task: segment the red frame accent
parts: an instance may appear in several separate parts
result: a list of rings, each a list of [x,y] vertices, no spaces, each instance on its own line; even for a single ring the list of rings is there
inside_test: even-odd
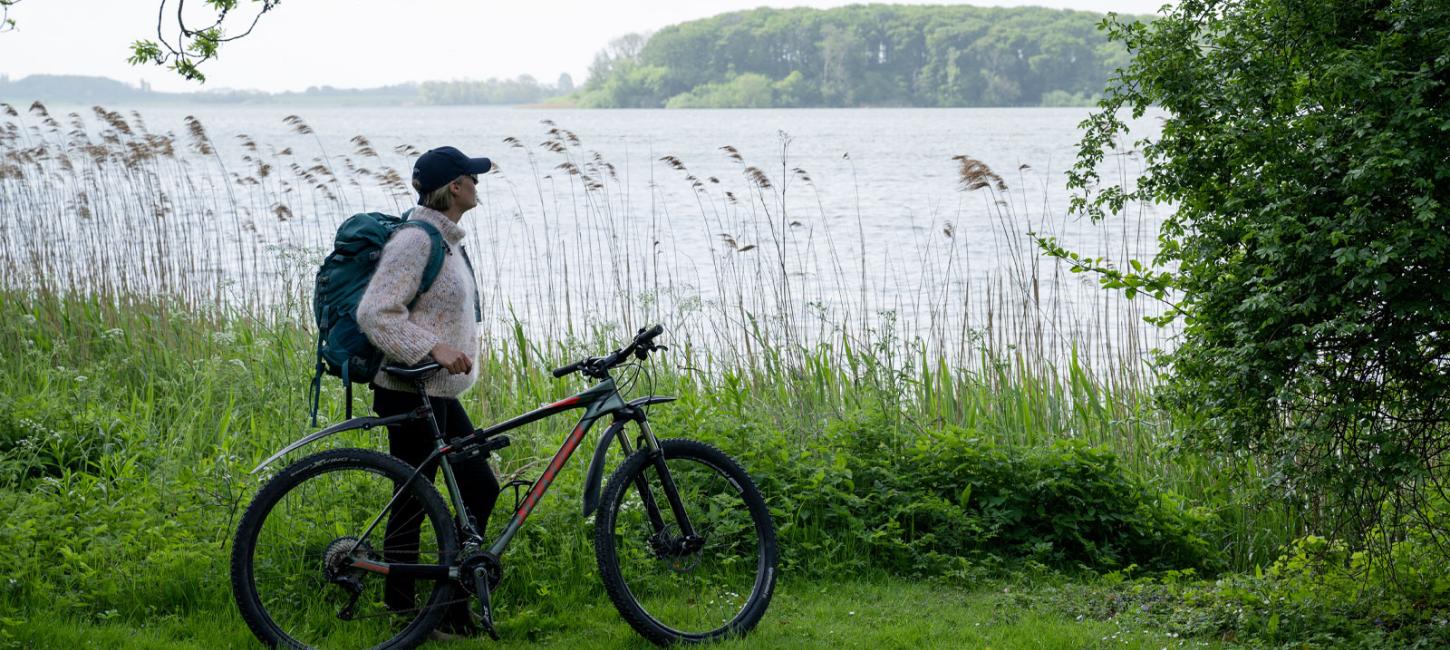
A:
[[[574,429],[561,448],[552,459],[539,480],[537,480],[515,514],[515,517],[521,525],[532,511],[559,471],[575,450],[585,434],[585,425],[581,422]],[[570,398],[554,405],[558,405],[571,400],[577,401],[577,398]]]
[[[572,396],[550,404],[545,408],[558,408],[578,405],[581,399],[577,396]]]
[[[386,575],[391,572],[391,567],[387,564],[375,563],[367,560],[355,559],[351,565],[365,570]]]

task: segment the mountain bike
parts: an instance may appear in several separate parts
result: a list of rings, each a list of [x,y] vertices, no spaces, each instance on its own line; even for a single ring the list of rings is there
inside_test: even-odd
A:
[[[450,441],[439,430],[422,383],[441,366],[431,361],[412,367],[387,366],[384,371],[412,384],[425,399],[414,412],[385,417],[357,417],[305,436],[260,463],[254,475],[292,451],[337,433],[421,419],[430,422],[438,447],[417,469],[389,455],[366,449],[343,448],[314,453],[287,466],[265,483],[242,517],[233,543],[231,582],[240,613],[258,639],[269,646],[408,648],[418,645],[441,620],[446,608],[464,602],[480,629],[497,640],[492,598],[503,576],[502,555],[595,422],[610,416],[611,422],[597,443],[584,482],[583,516],[594,515],[595,560],[607,594],[624,619],[640,634],[655,644],[702,642],[746,634],[761,620],[774,592],[778,552],[773,523],[759,489],[736,461],[710,445],[686,439],[657,439],[648,422],[649,407],[675,398],[651,395],[625,401],[610,371],[666,349],[654,342],[664,329],[657,324],[606,356],[587,358],[552,371],[556,379],[578,372],[597,383],[583,392]],[[507,447],[506,431],[573,409],[584,409],[577,423],[536,481],[511,481],[517,503],[510,521],[489,543],[463,504],[450,464]],[[610,445],[617,444],[624,456],[601,493],[600,484]],[[448,499],[420,474],[436,462]],[[625,427],[632,424],[636,434],[632,443]],[[411,528],[413,535],[388,533]]]

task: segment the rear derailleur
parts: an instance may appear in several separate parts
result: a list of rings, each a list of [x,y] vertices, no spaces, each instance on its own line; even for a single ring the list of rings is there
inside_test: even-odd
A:
[[[337,585],[348,594],[348,600],[336,615],[340,619],[345,621],[352,620],[356,614],[357,603],[364,590],[362,578],[363,571],[352,566],[352,562],[357,559],[377,561],[378,557],[367,543],[351,536],[343,536],[331,542],[323,552],[323,576],[326,582]]]

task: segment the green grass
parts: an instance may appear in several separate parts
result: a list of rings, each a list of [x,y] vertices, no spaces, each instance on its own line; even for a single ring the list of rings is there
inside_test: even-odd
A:
[[[849,582],[795,581],[785,577],[761,626],[747,639],[719,644],[721,650],[756,648],[1104,648],[1225,647],[1219,644],[1185,641],[1156,630],[1122,628],[1113,623],[1089,620],[1077,621],[1014,596],[1012,586],[976,590],[930,582],[912,582],[887,577]],[[138,622],[83,621],[42,616],[10,629],[8,643],[24,648],[194,648],[207,650],[255,645],[254,639],[233,610]],[[504,613],[499,625],[502,641],[495,643],[484,639],[428,644],[424,648],[588,648],[599,650],[651,647],[626,625],[603,596],[588,602],[522,605]]]

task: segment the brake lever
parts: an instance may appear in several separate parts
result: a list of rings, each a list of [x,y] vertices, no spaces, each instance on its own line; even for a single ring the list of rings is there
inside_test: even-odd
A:
[[[669,348],[663,345],[656,345],[651,343],[647,346],[639,346],[634,352],[634,356],[638,359],[645,360],[650,352],[660,352],[668,350]]]

